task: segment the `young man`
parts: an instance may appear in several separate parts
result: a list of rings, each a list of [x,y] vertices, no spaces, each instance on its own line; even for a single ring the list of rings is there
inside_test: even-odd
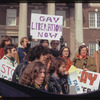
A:
[[[66,67],[65,69],[66,64],[65,60],[61,58],[58,58],[52,61],[49,69],[50,71],[51,76],[50,76],[48,81],[47,84],[47,89],[45,89],[49,92],[59,94],[68,94],[69,92],[69,86],[67,80],[67,76],[65,75]]]
[[[54,57],[58,57],[59,56],[59,52],[58,48],[59,42],[55,40],[52,40],[51,43],[51,50],[50,48],[51,53]]]
[[[19,83],[20,84],[31,87],[36,88],[42,90],[44,90],[44,86],[43,88],[45,81],[45,73],[46,75],[45,71],[46,73],[46,68],[44,64],[42,62],[38,61],[33,61],[33,62],[29,64],[23,72],[20,78]]]
[[[41,45],[36,45],[35,47],[31,48],[30,49],[28,52],[27,56],[26,54],[24,61],[23,59],[22,61],[17,67],[14,72],[12,79],[13,82],[19,83],[19,80],[22,73],[27,66],[27,65],[33,61],[38,61],[36,60],[43,62],[41,63],[46,64],[47,58],[47,54],[49,54],[49,49],[44,47]]]
[[[22,47],[19,47],[18,50],[18,55],[16,55],[16,58],[15,58],[19,64],[20,62],[21,64],[21,62],[24,58],[27,53],[27,52],[30,47],[30,44],[29,46],[27,45],[29,42],[28,38],[27,37],[23,37],[20,42],[20,43]]]
[[[1,60],[1,61],[5,62],[5,63],[10,65],[14,67],[17,67],[18,64],[17,63],[15,59],[14,59],[16,52],[16,46],[12,44],[8,44],[10,45],[5,46],[4,50],[5,54]]]

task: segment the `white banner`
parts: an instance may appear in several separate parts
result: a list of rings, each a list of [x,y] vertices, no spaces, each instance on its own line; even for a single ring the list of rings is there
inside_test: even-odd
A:
[[[40,39],[55,40],[60,40],[60,39],[62,35],[62,28],[63,20],[63,16],[56,16],[52,15],[38,14],[32,13],[31,16],[31,21],[30,30],[30,34],[31,34],[33,39]]]
[[[77,72],[75,71],[71,72],[70,71],[68,78],[68,80],[69,86],[74,85],[76,90],[77,94],[83,93],[82,89],[80,85],[80,83],[78,79]]]
[[[91,71],[83,71],[82,69],[78,69],[80,72],[78,76],[80,83],[81,86],[83,90],[83,93],[85,93],[93,91],[98,89],[100,80],[100,73],[93,72]]]
[[[8,63],[6,63],[2,61],[0,61],[0,78],[1,78],[11,81],[12,80],[12,76],[15,69],[16,68],[12,66],[7,64]]]

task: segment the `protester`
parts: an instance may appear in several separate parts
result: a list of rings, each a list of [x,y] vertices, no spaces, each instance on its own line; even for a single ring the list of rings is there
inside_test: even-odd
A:
[[[45,47],[49,48],[49,41],[47,40],[42,40],[44,39],[40,40],[40,46],[41,44],[44,48]]]
[[[4,79],[6,79],[10,81],[12,80],[12,77],[13,71],[17,66],[18,64],[14,58],[16,53],[16,46],[12,44],[10,44],[6,46],[5,45],[4,50],[5,54],[1,60],[0,61],[4,63],[5,64],[3,68],[4,68],[5,72],[4,71],[5,75]],[[6,71],[8,70],[8,74]],[[6,72],[7,73],[7,77],[6,74]],[[4,67],[7,66],[6,68]],[[10,75],[11,75],[11,76],[10,77]]]
[[[49,48],[43,47],[42,45],[38,45],[34,47],[34,56],[35,60],[39,60],[44,64],[46,64],[47,56],[47,54],[50,54],[50,52]]]
[[[73,60],[75,67],[82,69],[85,71],[87,71],[87,70],[96,72],[96,67],[95,60],[90,56],[88,56],[88,50],[86,46],[87,45],[81,45],[78,50],[78,55],[75,56]]]
[[[35,61],[33,50],[34,52],[34,48],[30,48],[26,56],[25,55],[25,60],[24,58],[20,64],[19,63],[15,70],[13,74],[12,81],[16,83],[19,83],[19,80],[22,73],[29,63],[31,63],[34,59]]]
[[[31,63],[30,63],[23,72],[19,81],[19,83],[25,86],[28,86],[34,88],[41,89],[39,90],[44,90],[45,75],[46,69],[45,65],[41,62],[39,61],[35,61]]]
[[[1,37],[0,48],[0,60],[4,55],[4,47],[12,43],[12,41],[11,37],[10,37],[6,35],[5,35]]]
[[[64,59],[60,58],[56,58],[56,59],[52,61],[49,69],[51,71],[49,71],[51,75],[49,78],[48,83],[47,81],[47,86],[46,90],[49,92],[59,94],[68,94],[69,92],[69,87],[67,79],[67,76],[65,74],[66,68],[65,67],[66,63]]]
[[[65,46],[64,45],[60,51],[60,55],[59,53],[60,56],[59,57],[63,58],[63,60],[64,58],[67,63],[66,67],[66,71],[68,71],[71,66],[72,64],[73,66],[73,62],[69,59],[70,55],[70,51],[69,47]]]
[[[100,73],[100,40],[98,40],[98,43],[99,49],[93,53],[93,57],[95,60],[95,61],[97,68],[97,72]]]
[[[51,44],[51,50],[50,48],[51,53],[54,57],[58,57],[59,55],[58,44],[59,46],[59,41],[55,40],[52,40],[50,44]]]
[[[49,49],[44,47],[41,45],[36,45],[35,47],[31,48],[30,49],[28,52],[27,56],[26,54],[24,61],[23,59],[22,61],[17,67],[14,72],[12,79],[13,82],[19,83],[19,80],[22,73],[27,66],[27,65],[33,61],[38,61],[36,60],[43,62],[41,63],[46,64],[47,56],[48,53],[49,55]]]
[[[49,68],[51,63],[55,58],[52,54],[47,54],[46,65],[45,63],[46,67],[46,80],[45,78],[46,82],[47,82],[49,78],[50,74],[49,72]]]
[[[15,59],[14,59],[16,52],[16,46],[12,44],[8,44],[10,45],[5,46],[4,50],[5,54],[1,60],[2,61],[14,67],[17,67],[18,64],[17,63]]]
[[[21,62],[24,58],[28,51],[30,47],[30,43],[27,37],[23,37],[20,42],[20,43],[22,47],[19,47],[18,49],[18,53],[16,54],[16,58],[14,58],[18,61],[17,62],[21,63]]]

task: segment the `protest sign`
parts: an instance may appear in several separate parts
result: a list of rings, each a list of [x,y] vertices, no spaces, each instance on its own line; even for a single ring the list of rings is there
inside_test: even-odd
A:
[[[98,89],[100,80],[100,73],[98,73],[90,71],[84,71],[81,69],[77,69],[80,70],[80,74],[79,72],[78,76],[80,83],[80,84],[82,88],[84,93],[90,92]]]
[[[32,35],[32,38],[35,39],[40,39],[55,40],[59,40],[61,38],[62,34],[62,26],[63,16],[58,16],[50,15],[40,14],[32,13],[31,16],[31,20],[30,31],[30,35]]]
[[[74,85],[76,90],[77,94],[83,93],[82,89],[80,85],[80,83],[78,79],[77,72],[75,71],[71,72],[70,71],[68,78],[68,80],[69,86]]]
[[[16,68],[2,61],[0,61],[0,78],[1,78],[11,81],[12,80],[12,76],[15,69]]]

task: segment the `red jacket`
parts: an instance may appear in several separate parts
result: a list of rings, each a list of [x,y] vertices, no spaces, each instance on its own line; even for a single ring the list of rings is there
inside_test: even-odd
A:
[[[73,66],[73,62],[68,58],[67,60],[66,71],[68,71],[71,66],[72,64]],[[64,58],[63,56],[62,58],[66,60],[65,56]]]
[[[4,48],[0,48],[0,60],[4,55]]]

